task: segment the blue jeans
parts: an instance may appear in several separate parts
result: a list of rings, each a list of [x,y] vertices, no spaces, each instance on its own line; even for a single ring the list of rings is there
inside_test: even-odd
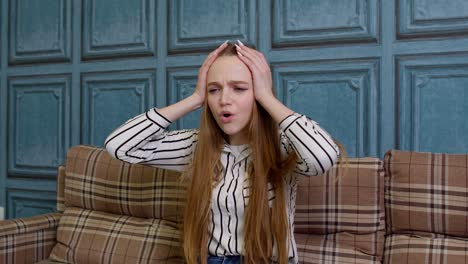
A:
[[[209,255],[207,263],[210,264],[240,264],[240,261],[241,257],[239,256],[215,256]]]

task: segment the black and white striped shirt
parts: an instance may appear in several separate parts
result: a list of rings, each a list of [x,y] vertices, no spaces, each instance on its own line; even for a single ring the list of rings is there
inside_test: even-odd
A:
[[[105,147],[112,156],[125,162],[144,164],[182,172],[191,161],[197,142],[198,130],[194,129],[173,131],[165,131],[171,122],[153,108],[146,112],[129,120],[110,134],[105,141]],[[223,174],[219,182],[212,191],[211,218],[209,225],[210,238],[208,243],[209,253],[213,255],[244,255],[244,211],[249,200],[250,192],[249,180],[246,176],[248,167],[251,160],[251,151],[248,145],[233,146],[226,143],[221,153],[221,162],[223,166]],[[339,149],[330,136],[315,122],[302,115],[292,114],[279,123],[281,155],[285,158],[292,151],[296,151],[298,158],[294,172],[284,178],[286,185],[285,191],[287,214],[289,222],[289,233],[293,234],[293,227],[298,175],[312,176],[322,174],[335,163],[339,154]],[[294,238],[291,234],[288,242],[290,263],[298,263],[297,248]],[[270,206],[275,197],[272,185],[268,184],[268,194]],[[276,256],[276,246],[273,254]]]

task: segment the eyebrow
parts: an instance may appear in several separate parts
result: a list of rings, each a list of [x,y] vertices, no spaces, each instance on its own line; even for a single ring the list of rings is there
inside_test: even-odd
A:
[[[242,81],[230,80],[232,81],[228,81],[228,84],[232,85],[235,84],[244,84],[248,85],[248,82]],[[207,86],[214,85],[222,86],[220,85],[221,84],[215,81],[213,82],[211,82],[207,84]]]

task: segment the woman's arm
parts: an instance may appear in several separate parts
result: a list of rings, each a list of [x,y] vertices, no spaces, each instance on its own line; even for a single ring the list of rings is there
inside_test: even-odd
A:
[[[297,114],[279,101],[273,93],[271,70],[263,54],[240,43],[236,45],[239,57],[249,68],[252,72],[255,98],[270,115],[279,125],[281,129],[281,145],[284,152],[296,151],[299,158],[296,171],[302,174],[311,175],[322,174],[334,165],[339,155],[339,149],[329,135],[315,122],[304,116]]]
[[[155,108],[154,108],[136,117],[131,119],[115,130],[109,135],[105,141],[105,148],[114,158],[131,163],[135,163],[146,164],[168,169],[179,171],[183,170],[190,161],[192,153],[197,141],[198,130],[167,131],[165,129],[172,123]]]
[[[265,96],[257,100],[262,106],[273,118],[279,125],[281,130],[280,134],[281,138],[282,154],[284,155],[293,149],[297,154],[299,158],[295,171],[301,174],[312,176],[322,174],[332,167],[337,161],[339,154],[339,149],[329,134],[314,121],[302,115],[296,113],[287,107],[274,97],[275,96]]]
[[[110,154],[114,157],[121,160],[132,163],[141,163],[179,171],[184,169],[186,165],[190,162],[197,140],[198,130],[184,130],[167,132],[166,129],[172,122],[180,118],[188,113],[201,107],[205,99],[206,93],[206,76],[209,68],[220,52],[227,46],[225,42],[207,56],[199,71],[197,85],[194,94],[172,105],[159,109],[154,108],[140,115],[129,120],[110,134],[105,141],[105,147]]]
[[[295,151],[298,156],[295,172],[303,175],[312,176],[322,174],[332,167],[336,162],[340,153],[339,149],[329,134],[314,121],[306,117],[306,116],[295,113],[290,115],[280,122],[279,126],[281,130],[280,135],[282,155],[286,157],[291,151]]]
[[[288,116],[295,112],[284,105],[277,99],[273,93],[271,70],[263,54],[242,44],[239,40],[239,45],[236,45],[238,56],[238,58],[246,64],[252,73],[255,98],[272,117],[278,123]]]

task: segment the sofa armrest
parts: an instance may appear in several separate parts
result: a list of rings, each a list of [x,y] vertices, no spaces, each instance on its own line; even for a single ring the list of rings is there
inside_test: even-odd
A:
[[[50,213],[28,218],[20,218],[0,221],[0,263],[35,263],[48,257],[52,249],[56,243],[56,236],[58,223],[62,214],[60,213]]]

